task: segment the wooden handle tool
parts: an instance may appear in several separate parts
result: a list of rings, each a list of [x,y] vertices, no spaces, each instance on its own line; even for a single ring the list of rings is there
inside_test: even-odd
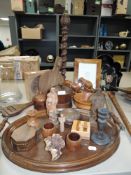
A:
[[[122,109],[117,100],[115,94],[114,94],[110,92],[108,92],[108,94],[111,100],[119,114],[121,118],[129,133],[131,136],[131,125],[125,114]]]
[[[0,124],[0,133],[2,131],[5,126],[7,122],[7,119],[3,119],[3,120]]]
[[[123,124],[122,124],[120,120],[113,112],[109,112],[109,113],[113,120],[119,127],[121,130],[124,130],[125,128]]]
[[[124,130],[124,126],[118,117],[112,112],[113,110],[111,102],[109,97],[107,93],[105,91],[104,96],[105,94],[106,105],[109,111],[109,114],[111,118],[112,118],[114,123],[118,125],[119,129]]]

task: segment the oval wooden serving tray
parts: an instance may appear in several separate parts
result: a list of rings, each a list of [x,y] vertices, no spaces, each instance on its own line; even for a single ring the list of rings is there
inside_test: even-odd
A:
[[[116,150],[118,147],[120,141],[119,136],[119,132],[115,126],[111,127],[113,128],[108,127],[106,128],[106,132],[110,133],[108,134],[113,134],[111,138],[112,138],[112,142],[108,145],[104,146],[100,146],[96,145],[90,141],[86,141],[83,145],[83,142],[81,148],[76,151],[78,152],[70,152],[66,147],[62,150],[63,154],[62,155],[59,159],[55,161],[51,161],[51,156],[49,152],[45,151],[44,146],[45,148],[45,144],[42,137],[41,136],[39,140],[37,143],[32,149],[27,152],[18,152],[14,150],[12,145],[11,142],[11,135],[14,130],[18,127],[26,123],[28,118],[27,116],[24,117],[16,121],[5,130],[3,135],[2,138],[2,149],[5,155],[10,161],[23,168],[35,171],[44,172],[49,172],[58,173],[63,172],[74,171],[90,167],[95,165],[105,160],[111,156]],[[96,146],[97,150],[95,151],[89,151],[88,148],[89,145]],[[64,139],[65,137],[70,130],[68,127],[62,135]],[[44,120],[46,119],[41,119]]]

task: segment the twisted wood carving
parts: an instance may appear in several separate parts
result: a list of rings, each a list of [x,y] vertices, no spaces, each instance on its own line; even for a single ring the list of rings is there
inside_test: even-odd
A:
[[[68,14],[64,13],[61,18],[60,20],[61,26],[62,39],[61,40],[61,51],[62,63],[61,72],[63,77],[65,78],[66,68],[67,54],[67,45],[68,33],[70,22],[70,18]]]

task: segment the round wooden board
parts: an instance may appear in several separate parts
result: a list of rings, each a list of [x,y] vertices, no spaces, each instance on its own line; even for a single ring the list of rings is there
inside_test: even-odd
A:
[[[120,141],[119,136],[119,132],[116,127],[111,128],[109,127],[106,128],[106,132],[108,132],[108,134],[112,134],[112,140],[110,144],[105,146],[100,146],[96,145],[90,141],[83,142],[81,148],[75,152],[71,152],[65,147],[62,151],[62,155],[59,159],[55,161],[51,161],[51,156],[49,152],[45,151],[44,146],[45,148],[45,144],[42,137],[41,136],[38,142],[30,151],[26,152],[16,152],[13,148],[11,141],[11,135],[14,130],[18,127],[26,123],[28,117],[26,116],[22,118],[16,121],[12,124],[5,130],[3,135],[2,138],[2,148],[5,155],[10,161],[23,168],[35,171],[44,172],[51,172],[55,173],[62,172],[74,171],[90,167],[95,165],[105,160],[111,156],[116,150],[118,147]],[[89,151],[88,148],[89,145],[96,146],[97,150],[95,151]],[[62,135],[64,139],[70,130],[69,128],[66,128],[64,133]],[[43,121],[46,119],[42,119]]]

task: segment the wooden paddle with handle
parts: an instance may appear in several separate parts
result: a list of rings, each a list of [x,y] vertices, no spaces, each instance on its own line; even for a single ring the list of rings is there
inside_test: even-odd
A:
[[[30,106],[33,105],[33,102],[29,102],[29,103],[20,104],[10,105],[6,107],[1,108],[1,111],[0,111],[2,115],[4,118],[2,122],[0,124],[0,133],[2,131],[8,121],[8,118],[11,117],[15,116],[19,114],[25,109]]]
[[[47,111],[45,110],[41,110],[39,111],[35,110],[34,113],[34,115],[28,114],[25,116],[30,117],[35,117],[36,118],[43,117],[47,116]],[[3,130],[7,122],[10,124],[8,121],[8,117],[4,118],[2,122],[0,124],[0,132]]]
[[[1,110],[2,116],[5,117],[10,117],[15,116],[21,113],[24,109],[28,108],[28,107],[33,105],[33,102],[28,102],[30,103],[18,104],[10,105],[6,107],[3,107]]]

